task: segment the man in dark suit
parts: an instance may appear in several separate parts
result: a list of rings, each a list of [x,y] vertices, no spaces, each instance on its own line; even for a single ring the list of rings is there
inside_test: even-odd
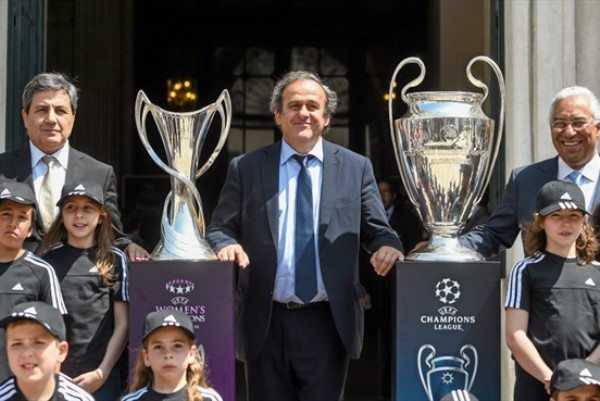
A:
[[[371,262],[377,274],[386,275],[398,260],[403,259],[402,246],[395,232],[389,227],[377,189],[371,164],[366,158],[322,139],[337,105],[337,95],[316,75],[302,70],[286,74],[276,85],[271,100],[275,121],[283,134],[283,140],[232,160],[224,186],[207,232],[207,237],[220,260],[233,261],[240,267],[237,286],[236,349],[238,359],[244,362],[249,400],[338,400],[342,398],[350,358],[359,358],[363,337],[363,315],[361,301],[364,291],[359,281],[358,256],[360,244],[372,253]],[[295,218],[296,209],[303,209],[305,175],[310,176],[313,209],[311,218]],[[305,220],[311,220],[311,239],[303,250],[296,249],[303,236],[294,231],[304,226]],[[314,286],[310,297],[302,296],[304,279],[296,279],[309,270]]]
[[[106,205],[111,214],[116,237],[116,245],[123,249],[130,260],[143,260],[149,257],[148,252],[133,242],[124,234],[117,202],[116,181],[113,168],[71,147],[68,140],[71,135],[77,109],[78,91],[74,84],[65,76],[59,73],[41,73],[32,78],[24,88],[22,116],[29,140],[25,147],[0,154],[0,179],[8,179],[28,183],[34,190],[41,211],[37,215],[36,229],[26,247],[34,252],[48,227],[43,223],[42,216],[47,213],[50,223],[57,212],[57,208],[51,207],[43,211],[43,204],[40,200],[40,192],[44,178],[50,167],[44,161],[44,156],[52,156],[54,161],[53,167],[55,178],[52,185],[55,198],[51,203],[52,207],[60,196],[61,189],[66,182],[78,182],[82,180],[93,180],[103,186]]]
[[[587,88],[576,86],[563,89],[555,97],[551,105],[549,118],[552,142],[559,155],[552,158],[513,170],[506,186],[502,200],[485,223],[478,226],[460,237],[461,244],[480,253],[486,257],[491,257],[501,250],[512,246],[523,224],[532,220],[535,207],[536,192],[546,183],[553,180],[571,179],[573,172],[579,173],[582,179],[578,184],[585,194],[587,211],[592,212],[600,200],[599,184],[600,160],[597,148],[597,141],[600,125],[600,104],[596,96]]]

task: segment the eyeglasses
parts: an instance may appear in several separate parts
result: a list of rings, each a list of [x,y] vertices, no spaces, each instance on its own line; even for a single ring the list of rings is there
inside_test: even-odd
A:
[[[576,120],[571,122],[560,120],[556,120],[551,123],[551,128],[557,131],[561,131],[565,130],[568,126],[572,127],[574,131],[579,131],[583,130],[595,121],[580,120]]]

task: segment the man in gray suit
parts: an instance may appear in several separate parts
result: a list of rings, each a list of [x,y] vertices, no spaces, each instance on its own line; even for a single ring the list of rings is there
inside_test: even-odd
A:
[[[588,88],[573,86],[561,90],[554,98],[550,108],[549,119],[552,142],[559,155],[552,158],[513,170],[504,191],[503,199],[485,223],[476,227],[460,237],[461,244],[480,253],[486,257],[491,257],[504,249],[512,246],[523,224],[532,220],[535,207],[536,192],[547,182],[558,179],[575,181],[585,194],[587,211],[592,212],[600,200],[599,186],[600,158],[598,154],[597,143],[600,125],[600,104],[597,98]]]
[[[363,311],[360,303],[364,293],[358,275],[359,245],[363,245],[372,255],[370,261],[378,275],[386,275],[398,260],[403,259],[402,246],[397,235],[388,224],[370,162],[364,157],[321,138],[337,105],[337,95],[316,75],[302,70],[287,73],[276,85],[271,100],[275,121],[283,134],[283,140],[232,160],[224,186],[207,232],[207,237],[220,260],[233,261],[240,267],[237,285],[236,349],[238,359],[244,361],[249,401],[285,400],[341,400],[350,358],[359,358],[363,339]],[[302,209],[305,190],[310,193],[311,211],[298,218],[297,212]],[[305,232],[298,233],[308,220],[309,240],[304,243]],[[306,296],[304,288],[308,280],[312,281],[310,296]],[[306,244],[300,249],[298,243]]]
[[[0,154],[0,178],[25,182],[34,189],[39,206],[34,232],[25,245],[29,250],[34,251],[48,227],[42,220],[42,215],[49,215],[47,221],[51,222],[58,209],[54,205],[60,196],[61,189],[65,183],[92,180],[98,182],[103,187],[106,206],[111,214],[117,245],[124,250],[130,261],[143,260],[149,257],[148,252],[133,242],[124,234],[117,202],[117,197],[114,171],[112,167],[72,148],[69,143],[75,119],[78,99],[78,91],[74,84],[64,75],[59,73],[40,73],[31,79],[25,87],[23,93],[23,101],[22,118],[30,141],[22,148]],[[44,209],[44,204],[40,200],[40,192],[44,178],[50,167],[43,159],[52,156],[54,177],[52,188],[56,196],[50,207]]]

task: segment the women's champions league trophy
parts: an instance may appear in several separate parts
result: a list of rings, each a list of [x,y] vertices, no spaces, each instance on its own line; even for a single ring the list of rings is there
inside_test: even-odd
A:
[[[499,148],[503,129],[505,88],[503,76],[497,64],[488,57],[478,56],[470,61],[466,69],[467,77],[473,85],[483,90],[483,94],[463,91],[416,92],[406,94],[407,90],[421,84],[425,75],[425,66],[419,58],[409,57],[398,64],[391,79],[389,91],[389,118],[393,147],[401,178],[411,201],[417,208],[429,234],[429,241],[424,248],[409,253],[405,259],[421,261],[483,261],[483,255],[462,246],[457,239],[474,207],[480,200],[489,181]],[[488,64],[496,74],[499,83],[500,105],[498,129],[494,132],[494,121],[484,114],[481,107],[488,95],[488,86],[472,76],[471,67],[478,60]],[[406,115],[394,121],[392,107],[394,82],[400,69],[410,62],[419,65],[421,72],[417,78],[405,85],[401,92],[401,97],[408,107]]]
[[[200,196],[194,181],[206,172],[221,151],[229,131],[231,120],[231,101],[228,91],[224,90],[215,102],[197,111],[179,113],[167,111],[151,103],[144,92],[139,90],[135,105],[135,118],[138,132],[144,146],[154,162],[171,176],[171,190],[165,199],[161,224],[161,240],[151,254],[151,260],[173,260],[177,259],[196,260],[208,260],[217,258],[205,238],[205,224]],[[215,113],[218,112],[221,118],[221,129],[218,142],[213,152],[204,165],[197,169],[200,152]],[[146,118],[149,111],[152,115],[164,145],[168,164],[161,159],[150,145],[146,130]]]

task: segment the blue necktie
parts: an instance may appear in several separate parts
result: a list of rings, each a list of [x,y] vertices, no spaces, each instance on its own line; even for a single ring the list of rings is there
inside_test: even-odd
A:
[[[301,166],[297,181],[296,204],[295,245],[295,293],[304,303],[308,303],[313,299],[317,292],[316,267],[316,261],[314,237],[313,211],[312,196],[312,188],[311,179],[307,169],[308,163],[313,156],[294,155],[293,157]]]
[[[582,185],[584,178],[584,177],[580,172],[576,171],[572,171],[568,176],[569,179],[578,186],[580,187]]]

